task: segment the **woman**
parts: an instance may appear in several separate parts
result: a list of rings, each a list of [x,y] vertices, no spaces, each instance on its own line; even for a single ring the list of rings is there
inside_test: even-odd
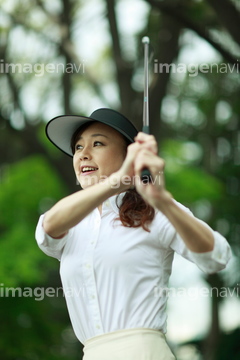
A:
[[[74,170],[78,181],[83,189],[61,200],[40,218],[36,232],[36,237],[40,248],[48,255],[60,259],[60,273],[72,326],[78,338],[84,345],[84,360],[144,360],[175,359],[165,340],[166,326],[166,291],[160,291],[167,288],[175,251],[191,261],[195,262],[202,271],[209,273],[219,271],[225,267],[230,257],[230,247],[225,239],[203,222],[195,218],[188,209],[176,202],[165,188],[163,176],[164,162],[158,155],[157,143],[154,137],[137,131],[130,121],[116,111],[109,109],[98,109],[88,118],[80,116],[62,116],[55,118],[48,123],[46,130],[48,138],[61,150],[73,157]],[[145,184],[140,179],[142,169],[147,167],[151,173],[152,182]]]

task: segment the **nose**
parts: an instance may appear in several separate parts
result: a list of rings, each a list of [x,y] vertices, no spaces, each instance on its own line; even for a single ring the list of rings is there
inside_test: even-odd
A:
[[[92,158],[91,153],[90,154],[89,148],[86,147],[81,151],[80,156],[80,160],[90,160]]]

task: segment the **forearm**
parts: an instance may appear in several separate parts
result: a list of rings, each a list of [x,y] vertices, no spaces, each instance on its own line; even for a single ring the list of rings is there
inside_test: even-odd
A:
[[[187,213],[176,204],[173,199],[168,198],[163,206],[162,202],[158,207],[158,208],[168,219],[174,227],[185,243],[188,249],[194,252],[198,253],[202,253],[212,251],[214,246],[214,239],[213,234],[210,229],[205,226],[194,217]]]
[[[136,155],[134,162],[134,166],[135,174],[140,175],[143,168],[148,168],[154,181],[150,182],[149,184],[145,185],[140,182],[136,182],[136,188],[139,193],[147,203],[161,211],[168,219],[185,243],[188,249],[193,252],[200,253],[209,252],[213,250],[214,246],[214,236],[212,230],[203,224],[198,220],[179,207],[173,199],[170,193],[165,188],[164,170],[165,164],[164,160],[160,158],[157,154],[153,139],[148,134],[139,133],[136,139],[141,145],[146,144]],[[157,144],[155,139],[155,145]]]
[[[64,198],[55,204],[45,215],[43,225],[45,232],[52,237],[57,238],[61,238],[68,230],[76,225],[84,218],[94,209],[100,205],[104,201],[111,196],[117,193],[118,189],[114,188],[112,180],[107,179],[103,182],[101,182],[83,190],[81,190],[71,195]]]

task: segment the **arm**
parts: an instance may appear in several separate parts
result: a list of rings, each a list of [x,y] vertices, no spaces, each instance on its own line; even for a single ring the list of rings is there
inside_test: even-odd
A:
[[[195,263],[199,268],[199,269],[208,274],[215,273],[225,268],[227,264],[231,257],[231,249],[228,243],[224,237],[216,231],[212,229],[204,222],[194,217],[194,215],[186,208],[182,205],[174,201],[179,208],[185,213],[210,231],[214,239],[214,246],[211,251],[203,252],[196,252],[189,249],[189,248],[183,240],[180,234],[173,228],[175,230],[175,234],[171,232],[170,236],[167,240],[168,245],[177,253],[187,259]],[[161,232],[159,235],[161,240]],[[172,225],[169,221],[170,227]]]
[[[94,185],[86,189],[78,191],[75,193],[62,199],[53,206],[45,215],[43,223],[43,228],[47,234],[54,238],[62,238],[68,231],[71,228],[77,224],[93,210],[109,197],[113,195],[118,191],[111,186],[111,182],[106,179],[105,181]]]
[[[164,161],[158,156],[151,151],[151,146],[150,141],[153,142],[153,137],[142,133],[139,133],[136,140],[145,145],[137,155],[134,164],[135,174],[139,176],[143,168],[148,167],[154,180],[153,183],[145,185],[138,181],[136,184],[136,189],[141,195],[150,205],[159,210],[167,217],[169,221],[174,227],[182,239],[189,250],[196,253],[203,253],[212,251],[214,246],[214,238],[212,230],[201,223],[198,219],[193,217],[178,206],[173,199],[171,194],[165,189],[163,172],[164,168]],[[148,141],[150,145],[147,145]]]
[[[130,187],[132,183],[133,171],[133,162],[135,157],[141,146],[137,143],[129,145],[126,157],[120,169],[103,180],[98,183],[64,198],[54,205],[45,215],[43,222],[43,228],[47,234],[54,238],[61,239],[68,231],[68,230],[76,225],[94,209],[102,204],[107,198],[123,191]]]
[[[212,251],[214,246],[214,238],[213,234],[211,230],[205,226],[194,217],[189,214],[178,206],[171,198],[169,201],[164,202],[160,200],[157,207],[169,220],[185,243],[185,244],[190,251],[197,253],[202,253]]]

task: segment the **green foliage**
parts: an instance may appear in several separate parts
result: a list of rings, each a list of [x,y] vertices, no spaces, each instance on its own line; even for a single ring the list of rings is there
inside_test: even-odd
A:
[[[227,334],[221,334],[220,342],[218,351],[217,352],[217,360],[225,360],[229,358],[229,354],[231,354],[231,360],[238,360],[240,357],[240,348],[239,344],[240,328],[238,328]]]
[[[208,199],[208,201],[213,202],[220,199],[223,193],[223,184],[215,177],[209,174],[202,168],[188,160],[186,160],[185,153],[185,147],[187,143],[175,140],[166,140],[162,145],[162,155],[166,162],[166,185],[169,191],[171,192],[175,199],[184,204],[189,205],[197,201],[204,199]]]
[[[186,49],[195,51],[192,41],[188,42],[184,35],[186,28],[193,24],[204,33],[211,33],[211,39],[218,38],[218,43],[233,54],[232,43],[224,35],[229,19],[232,30],[232,15],[224,18],[224,34],[220,28],[223,23],[214,9],[207,2],[199,1],[171,2],[163,1],[170,11],[168,20],[164,11],[160,12],[145,2],[146,12],[136,33],[131,33],[127,27],[119,34],[107,33],[105,13],[105,1],[98,1],[104,9],[99,11],[98,7],[92,17],[92,3],[67,1],[29,1],[23,2],[0,0],[2,14],[1,39],[2,60],[7,63],[53,64],[73,62],[79,65],[82,61],[78,54],[85,55],[87,71],[71,74],[46,72],[40,76],[35,70],[31,72],[1,73],[0,128],[0,292],[5,287],[38,287],[59,286],[58,261],[48,257],[38,249],[34,236],[35,228],[40,215],[66,194],[66,189],[53,169],[60,157],[59,153],[46,138],[42,126],[36,140],[40,143],[32,150],[32,143],[27,141],[24,125],[29,128],[40,121],[64,112],[88,114],[89,110],[98,106],[122,105],[122,109],[138,114],[141,110],[138,91],[142,91],[142,80],[138,80],[138,71],[142,72],[142,64],[134,64],[134,54],[142,36],[149,35],[157,56],[167,53],[166,61],[173,61],[171,53],[166,49],[172,49],[177,62],[178,50],[182,55]],[[165,95],[161,112],[161,129],[160,133],[161,155],[166,160],[166,187],[177,200],[190,207],[208,200],[211,210],[208,221],[227,237],[240,260],[239,245],[240,155],[239,124],[240,105],[239,98],[239,74],[229,73],[213,72],[192,74],[171,74],[170,80],[162,75],[162,84],[158,89],[159,97],[154,97],[159,104]],[[0,318],[1,326],[4,330],[0,339],[0,360],[68,360],[81,358],[81,346],[72,335],[64,299],[52,298],[36,301],[32,298],[1,297]],[[238,359],[238,330],[233,335],[223,339],[218,355],[218,360],[230,357]],[[171,16],[171,6],[175,14],[183,15],[187,22],[183,27],[176,49],[168,45],[169,39],[174,38],[174,28],[167,24],[177,20]],[[24,157],[32,151],[42,151],[42,146],[46,149],[48,160],[40,156]],[[135,89],[130,89],[131,73],[136,74]],[[234,282],[238,282],[240,271],[237,267],[231,270],[235,275]],[[89,49],[94,53],[94,60],[86,59]],[[211,329],[217,329],[216,315],[212,324]],[[124,80],[124,87],[119,88],[116,81]],[[115,77],[115,67],[120,70],[120,77]],[[138,57],[142,59],[142,48]],[[223,1],[219,9],[223,8]]]
[[[4,335],[0,339],[0,347],[1,359],[48,360],[68,360],[75,357],[81,353],[82,346],[73,334],[67,312],[65,301],[61,291],[59,296],[40,298],[41,292],[49,287],[52,289],[61,288],[58,272],[59,262],[45,255],[38,247],[35,238],[35,229],[40,214],[44,212],[67,193],[64,186],[47,161],[43,157],[35,155],[24,159],[12,165],[5,169],[5,174],[2,178],[0,190],[0,207],[1,211],[0,224],[0,311],[1,327],[4,331]],[[13,288],[8,295],[6,289]],[[27,295],[23,296],[24,290]]]
[[[11,360],[15,359],[32,360],[64,360],[77,359],[82,351],[82,346],[73,333],[67,312],[65,301],[63,298],[45,298],[41,301],[36,301],[33,297],[29,298],[19,297],[6,297],[1,299],[0,315],[1,319],[1,328],[4,329],[4,335],[0,339],[0,346],[1,360]]]
[[[1,211],[0,226],[0,242],[1,246],[0,259],[0,267],[1,281],[7,286],[15,286],[21,283],[28,284],[32,284],[45,279],[47,275],[47,269],[56,266],[55,262],[44,256],[37,246],[34,236],[35,230],[39,215],[44,212],[59,199],[64,196],[65,190],[63,185],[45,159],[40,156],[32,156],[10,166],[3,177],[0,189],[0,207]]]

